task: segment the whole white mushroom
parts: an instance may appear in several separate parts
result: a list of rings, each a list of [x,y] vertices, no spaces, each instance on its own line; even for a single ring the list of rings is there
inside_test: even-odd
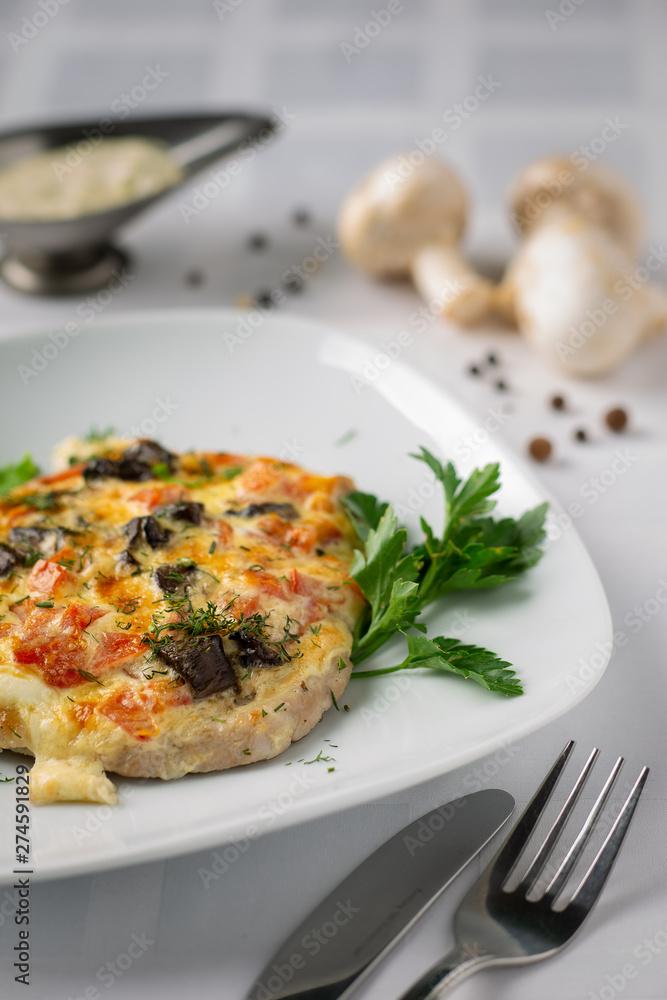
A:
[[[643,233],[643,216],[637,197],[623,178],[601,165],[591,164],[585,172],[575,170],[568,158],[548,158],[532,164],[519,175],[510,196],[511,212],[523,240],[498,290],[495,304],[508,320],[515,322],[521,332],[546,359],[572,376],[600,376],[617,366],[643,341],[667,322],[667,293],[662,287],[637,280],[634,274]]]
[[[340,210],[338,227],[343,251],[351,262],[375,278],[411,278],[433,312],[463,325],[476,323],[489,312],[493,299],[493,286],[475,272],[462,255],[458,245],[464,230],[467,206],[465,189],[456,175],[440,160],[430,156],[413,168],[405,156],[394,156],[382,162],[348,194]]]

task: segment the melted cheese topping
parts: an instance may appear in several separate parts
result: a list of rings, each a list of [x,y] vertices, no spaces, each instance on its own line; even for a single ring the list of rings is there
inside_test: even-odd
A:
[[[314,700],[313,679],[349,654],[352,630],[365,603],[349,572],[356,536],[338,500],[354,486],[347,477],[322,477],[273,458],[226,454],[194,453],[174,457],[171,472],[157,464],[147,481],[126,481],[113,476],[85,478],[83,462],[23,485],[0,502],[0,745],[36,755],[31,784],[35,802],[71,798],[111,802],[115,794],[103,767],[130,774],[148,773],[170,778],[191,770],[211,770],[211,752],[203,731],[225,729],[219,738],[231,748],[228,766],[270,756],[312,728],[326,706]],[[229,622],[219,633],[231,661],[235,658],[229,632],[245,626],[273,652],[275,662],[241,667],[235,657],[236,684],[204,697],[159,655],[160,641],[176,635],[169,623],[187,621],[204,608]],[[98,454],[118,461],[130,442],[111,439],[95,445]],[[83,442],[67,444],[76,457],[91,457]],[[290,731],[277,715],[288,697]],[[350,675],[346,669],[332,685],[341,693]],[[311,719],[298,700],[310,704]]]

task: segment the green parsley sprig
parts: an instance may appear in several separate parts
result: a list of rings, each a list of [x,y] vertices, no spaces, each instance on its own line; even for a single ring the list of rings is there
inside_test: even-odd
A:
[[[491,589],[517,578],[540,560],[547,504],[542,504],[516,520],[511,518],[495,519],[489,515],[497,503],[491,498],[500,486],[498,463],[474,471],[464,483],[450,462],[445,466],[424,447],[413,457],[427,464],[443,488],[445,507],[444,525],[439,536],[423,518],[419,519],[425,539],[406,553],[407,529],[400,527],[394,509],[371,494],[353,492],[342,500],[365,547],[355,553],[350,572],[369,603],[355,630],[351,659],[356,667],[398,633],[405,635],[408,654],[399,665],[357,672],[353,676],[374,676],[405,669],[424,667],[469,678],[490,690],[510,697],[524,693],[521,684],[508,662],[485,649],[442,636],[430,640],[419,617],[429,605],[457,591]]]
[[[29,454],[26,454],[21,461],[15,464],[8,464],[0,469],[0,496],[3,496],[15,488],[39,475],[40,470],[35,464]]]

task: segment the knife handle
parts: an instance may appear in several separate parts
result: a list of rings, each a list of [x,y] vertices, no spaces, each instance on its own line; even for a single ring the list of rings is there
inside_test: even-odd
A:
[[[478,956],[471,956],[469,950],[465,950],[457,945],[448,953],[402,996],[399,1000],[441,1000],[457,985],[479,969],[494,964],[496,958],[490,955]]]

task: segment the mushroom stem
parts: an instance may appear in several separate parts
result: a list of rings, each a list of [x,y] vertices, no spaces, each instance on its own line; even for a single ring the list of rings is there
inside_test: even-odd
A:
[[[476,324],[490,312],[493,295],[493,286],[473,270],[455,245],[429,245],[418,250],[410,266],[411,275],[417,289],[428,304],[433,314],[439,313],[447,319],[464,326]]]
[[[667,290],[662,286],[653,283],[645,286],[643,290],[645,299],[645,315],[644,336],[648,338],[661,331],[667,324]]]

